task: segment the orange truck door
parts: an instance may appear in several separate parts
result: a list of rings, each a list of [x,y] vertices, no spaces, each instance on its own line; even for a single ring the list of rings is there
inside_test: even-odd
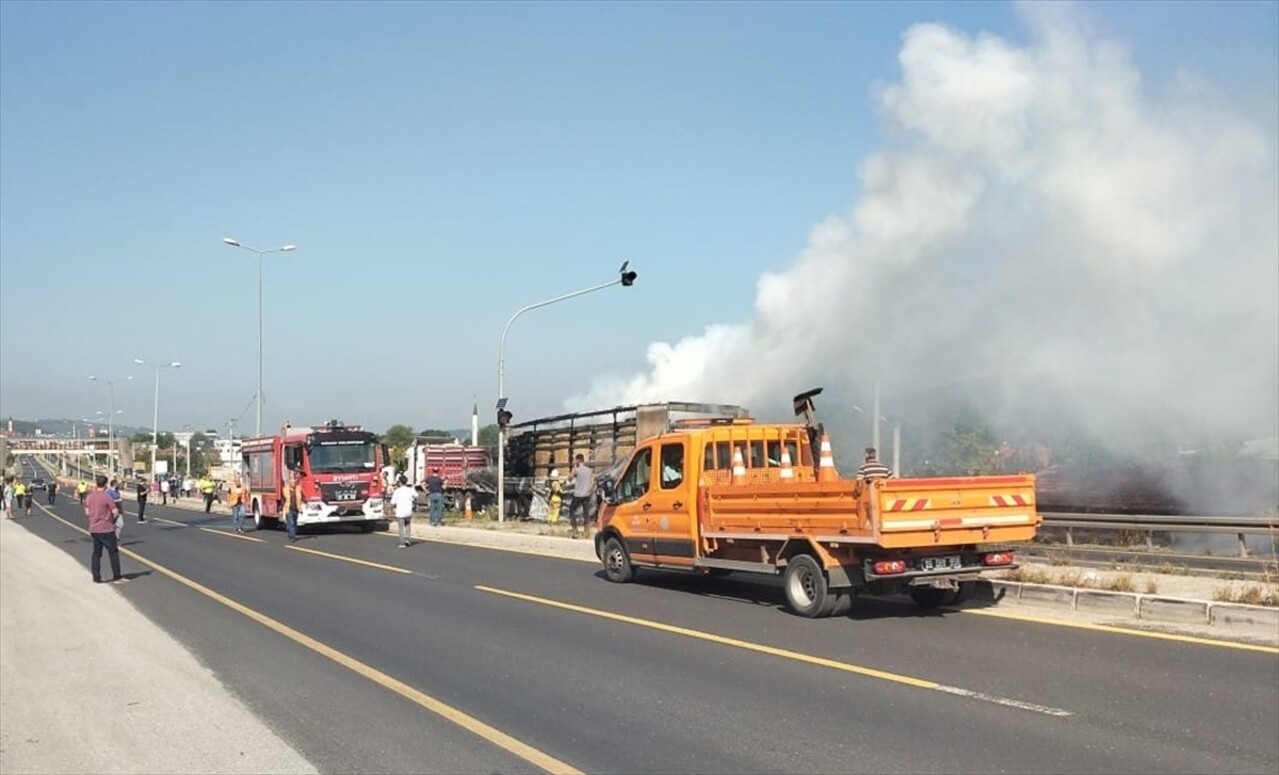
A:
[[[652,505],[650,520],[653,534],[653,550],[658,565],[692,566],[695,546],[692,532],[691,517],[695,488],[690,486],[693,476],[687,438],[676,438],[660,442],[654,487],[651,490],[650,501]]]
[[[653,477],[653,447],[649,445],[636,450],[627,468],[616,484],[616,495],[618,503],[615,507],[613,521],[625,538],[627,551],[633,561],[649,564],[655,563],[653,510],[654,506],[652,481]]]

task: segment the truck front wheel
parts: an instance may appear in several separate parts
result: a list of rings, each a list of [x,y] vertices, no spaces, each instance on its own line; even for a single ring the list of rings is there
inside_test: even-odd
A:
[[[810,618],[818,618],[830,615],[835,606],[836,597],[830,590],[823,570],[814,558],[806,554],[799,554],[789,559],[786,569],[783,583],[788,605],[795,614]]]
[[[634,570],[626,550],[619,539],[615,536],[609,538],[605,543],[603,551],[603,560],[606,577],[613,583],[626,583],[632,581],[634,577]]]

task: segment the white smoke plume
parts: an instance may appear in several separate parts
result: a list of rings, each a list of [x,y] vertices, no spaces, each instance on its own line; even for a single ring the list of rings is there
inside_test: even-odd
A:
[[[1193,83],[1152,98],[1123,47],[1090,34],[1067,7],[1038,4],[1022,8],[1032,42],[1021,46],[991,35],[970,36],[936,24],[916,24],[903,35],[900,78],[874,93],[894,144],[860,164],[858,200],[847,217],[831,217],[813,228],[808,246],[787,270],[760,277],[752,322],[716,325],[678,342],[650,344],[646,373],[597,379],[589,391],[566,402],[573,409],[649,401],[692,400],[741,403],[762,415],[786,406],[792,393],[821,383],[826,404],[866,402],[869,384],[881,382],[889,414],[893,399],[945,389],[981,394],[998,420],[1008,421],[1013,410],[1071,421],[1107,440],[1157,429],[1168,440],[1207,429],[1249,437],[1274,435],[1279,418],[1279,177],[1274,134]]]

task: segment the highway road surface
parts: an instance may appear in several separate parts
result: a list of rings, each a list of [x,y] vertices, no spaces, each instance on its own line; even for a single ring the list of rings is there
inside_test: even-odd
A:
[[[639,584],[613,585],[589,563],[431,542],[399,550],[391,533],[315,532],[290,547],[278,531],[234,536],[225,517],[152,505],[150,525],[138,526],[130,513],[124,536],[124,568],[134,581],[117,590],[210,668],[227,687],[321,772],[861,773],[1028,772],[1089,773],[1279,773],[1279,653],[1270,647],[1069,627],[962,611],[921,612],[905,601],[860,601],[850,617],[808,621],[785,612],[777,585],[740,578],[705,579],[649,572]],[[88,565],[83,513],[71,498],[59,497],[58,506],[21,521],[20,525]]]

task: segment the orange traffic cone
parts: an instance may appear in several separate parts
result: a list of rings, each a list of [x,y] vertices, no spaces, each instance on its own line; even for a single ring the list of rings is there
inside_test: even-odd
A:
[[[746,469],[745,471],[743,456],[740,448],[735,448],[733,457],[732,480],[732,484],[741,484],[745,482]]]
[[[792,467],[792,462],[788,450],[783,449],[781,456],[781,467],[779,475],[784,482],[793,480],[794,474]]]
[[[819,468],[818,473],[818,482],[837,481],[839,477],[834,464],[832,448],[827,434],[823,433],[821,439]]]
[[[464,499],[464,509],[465,519],[469,520],[473,519],[472,498],[468,493]]]

